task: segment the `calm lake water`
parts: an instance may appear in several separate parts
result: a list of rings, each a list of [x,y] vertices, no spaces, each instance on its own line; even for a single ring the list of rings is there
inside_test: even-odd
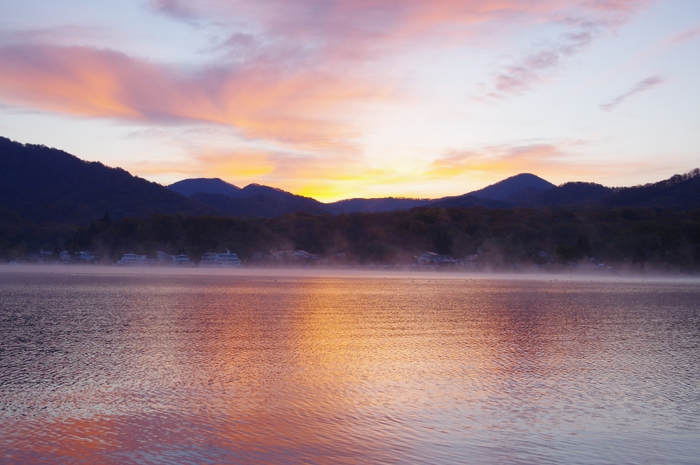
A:
[[[550,463],[700,464],[700,287],[697,283],[609,282],[406,277],[178,276],[80,275],[0,272],[0,464],[42,464],[409,463],[545,464]]]

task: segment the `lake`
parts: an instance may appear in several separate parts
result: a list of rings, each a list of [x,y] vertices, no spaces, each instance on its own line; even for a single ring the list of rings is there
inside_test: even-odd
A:
[[[223,464],[230,463],[593,464],[700,464],[700,281],[684,280],[500,277],[428,274],[404,275],[235,272],[224,274],[91,271],[90,267],[66,267],[60,272],[0,271],[0,462],[6,464]]]

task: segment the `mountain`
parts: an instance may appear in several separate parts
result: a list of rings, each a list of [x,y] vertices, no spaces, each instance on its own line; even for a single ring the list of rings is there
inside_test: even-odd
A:
[[[274,217],[299,211],[312,214],[327,214],[335,212],[333,208],[314,199],[293,194],[280,189],[258,184],[250,184],[241,189],[218,178],[210,179],[199,178],[180,181],[168,186],[168,188],[186,195],[192,200],[215,208],[229,215],[252,217]]]
[[[179,193],[187,197],[190,197],[197,193],[218,194],[233,197],[237,195],[241,190],[240,188],[234,185],[217,178],[196,178],[194,179],[186,179],[167,186],[168,189]]]
[[[523,173],[508,178],[479,190],[471,192],[467,194],[481,199],[487,198],[511,203],[523,194],[528,196],[556,187],[555,185],[537,176],[527,173]]]
[[[369,212],[375,213],[409,209],[428,204],[429,199],[385,198],[370,199],[358,198],[329,203],[322,203],[311,198],[296,195],[280,189],[258,184],[250,184],[241,189],[218,178],[209,179],[199,178],[188,179],[171,184],[168,188],[187,196],[198,202],[206,204],[236,216],[251,216],[272,217],[299,211],[314,214],[331,214]]]
[[[509,204],[509,203],[489,198],[481,198],[477,197],[472,194],[463,194],[465,195],[458,196],[446,197],[429,202],[425,207],[444,208],[452,208],[456,207],[467,208],[477,207],[490,208],[507,208],[513,205]]]
[[[512,206],[536,207],[576,206],[627,207],[638,208],[665,208],[679,210],[693,210],[700,209],[700,170],[696,169],[688,173],[681,175],[676,175],[666,180],[655,183],[632,187],[612,188],[593,183],[572,182],[530,195],[522,195],[517,199],[512,199]]]
[[[426,205],[431,201],[427,199],[397,198],[389,197],[387,198],[380,198],[370,199],[358,198],[343,200],[331,203],[327,205],[333,208],[333,210],[339,213],[352,213],[365,212],[378,213],[402,210],[407,210],[416,207],[421,207]]]
[[[689,210],[700,209],[700,169],[695,169],[683,175],[676,175],[666,180],[641,186],[615,189],[614,193],[601,200],[602,205],[611,207],[630,206],[644,208],[667,208]]]
[[[545,190],[529,194],[523,192],[519,199],[512,199],[515,205],[529,207],[585,205],[592,205],[598,203],[606,197],[614,193],[614,189],[593,183],[577,182],[571,182]]]
[[[119,168],[111,168],[97,162],[87,162],[65,152],[39,145],[26,145],[0,137],[0,205],[8,210],[13,211],[22,217],[35,222],[85,223],[108,213],[111,217],[146,216],[155,213],[169,213],[182,212],[189,215],[222,214],[219,210],[193,201],[160,185],[134,176]]]
[[[211,194],[199,192],[193,195],[191,199],[218,209],[229,215],[247,217],[263,217],[270,218],[292,213],[301,212],[317,215],[330,214],[326,205],[313,199],[291,195],[291,197],[273,196],[261,194],[248,197],[234,198],[219,194]]]
[[[432,201],[427,206],[459,206],[466,207],[479,205],[473,197],[497,202],[485,202],[480,205],[488,208],[521,207],[537,208],[544,207],[577,206],[623,207],[642,208],[667,208],[679,210],[691,210],[700,209],[700,170],[696,169],[688,173],[674,176],[666,180],[641,186],[613,188],[594,183],[570,182],[557,186],[531,174],[522,174],[514,176],[480,190],[465,195]]]
[[[439,207],[443,208],[458,207],[469,208],[473,207],[494,208],[507,208],[512,206],[525,197],[531,197],[536,196],[547,189],[557,186],[543,179],[531,174],[525,173],[510,177],[499,182],[488,186],[482,189],[457,196],[446,197],[430,201],[426,206],[431,207]]]
[[[188,179],[167,187],[133,176],[120,168],[111,168],[97,162],[87,162],[65,152],[40,145],[23,144],[0,137],[0,205],[5,219],[4,228],[17,224],[18,230],[28,230],[30,224],[53,222],[60,223],[87,223],[108,213],[112,218],[149,216],[155,213],[183,213],[190,216],[203,215],[223,216],[272,217],[303,211],[315,215],[366,212],[385,212],[422,207],[477,207],[488,208],[582,206],[652,208],[663,208],[679,210],[700,210],[700,169],[655,183],[625,188],[612,188],[592,183],[571,182],[558,186],[531,174],[520,174],[471,193],[431,200],[395,198],[364,199],[356,198],[327,204],[268,186],[253,184],[240,188],[219,179]],[[30,223],[17,222],[17,217]]]

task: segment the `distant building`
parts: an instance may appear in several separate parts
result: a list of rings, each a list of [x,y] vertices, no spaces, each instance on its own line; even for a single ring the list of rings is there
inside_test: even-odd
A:
[[[91,261],[95,259],[96,255],[89,251],[81,251],[76,254],[76,258],[80,260],[87,261]]]
[[[296,259],[310,260],[314,260],[318,259],[318,255],[309,253],[303,250],[297,250],[294,255]]]
[[[416,258],[419,265],[435,265],[440,266],[451,265],[455,265],[458,261],[453,257],[449,256],[426,251],[417,257]]]
[[[161,251],[156,251],[156,260],[159,265],[168,265],[172,264],[174,257],[174,256]]]
[[[242,265],[236,253],[231,253],[228,249],[225,253],[205,253],[202,257],[200,262],[200,266],[205,266],[238,267],[242,266]]]
[[[121,259],[117,263],[118,265],[135,266],[142,266],[146,264],[146,255],[138,255],[133,253],[129,253],[123,255]]]
[[[175,265],[176,266],[182,266],[187,267],[196,265],[189,259],[189,257],[185,254],[182,254],[174,256],[172,258],[171,264]]]
[[[439,254],[432,252],[428,252],[426,251],[417,257],[417,261],[419,265],[431,264],[436,263],[437,259],[439,256]]]

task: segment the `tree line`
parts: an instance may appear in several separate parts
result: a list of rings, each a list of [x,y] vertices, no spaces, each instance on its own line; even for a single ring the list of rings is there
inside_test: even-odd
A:
[[[405,211],[332,215],[314,215],[302,212],[273,218],[244,218],[158,214],[142,218],[130,217],[113,220],[107,215],[84,226],[33,224],[0,210],[0,260],[16,260],[35,254],[37,249],[90,250],[96,252],[102,261],[113,262],[127,252],[151,254],[158,250],[173,254],[185,253],[196,261],[203,253],[228,250],[237,253],[242,260],[249,260],[258,252],[302,249],[324,258],[341,254],[358,264],[413,264],[417,255],[426,251],[457,257],[478,254],[480,263],[496,269],[521,265],[557,263],[571,264],[594,258],[602,262],[672,270],[700,271],[700,211],[684,212],[657,209],[601,208],[488,209],[477,208],[416,208]]]

